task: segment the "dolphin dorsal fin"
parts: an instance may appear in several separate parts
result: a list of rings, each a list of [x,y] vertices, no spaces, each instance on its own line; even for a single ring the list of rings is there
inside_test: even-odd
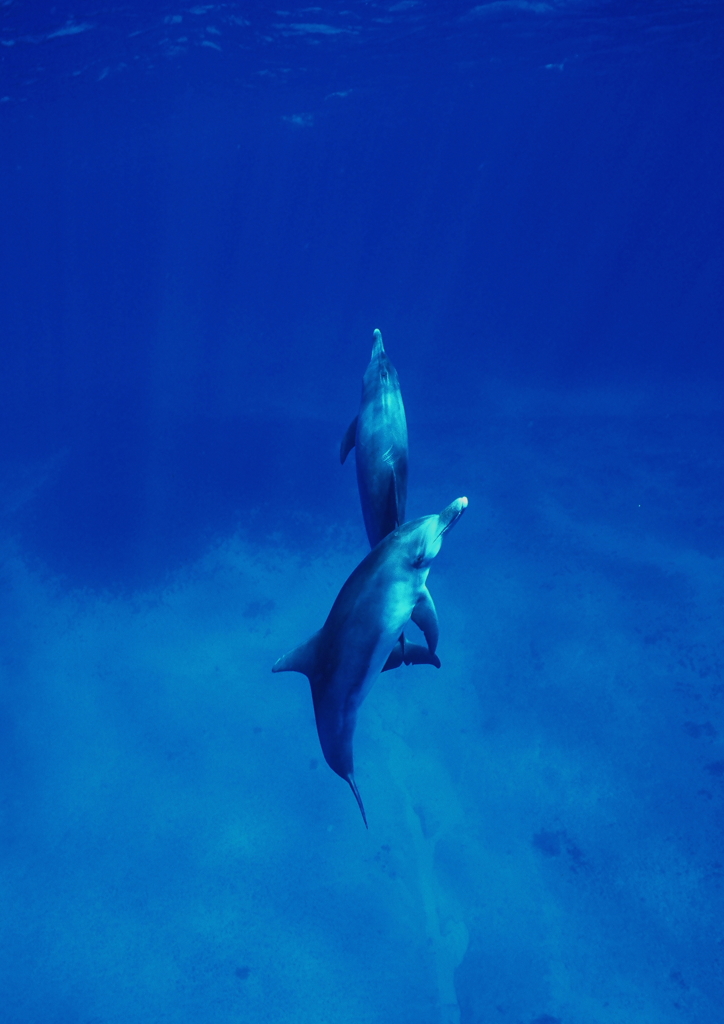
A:
[[[341,444],[340,451],[340,463],[344,463],[349,453],[355,445],[356,441],[356,437],[358,417],[355,416],[346,431]]]
[[[317,657],[317,644],[319,633],[315,633],[310,639],[278,659],[272,668],[272,672],[295,671],[305,675],[311,680],[314,673]]]

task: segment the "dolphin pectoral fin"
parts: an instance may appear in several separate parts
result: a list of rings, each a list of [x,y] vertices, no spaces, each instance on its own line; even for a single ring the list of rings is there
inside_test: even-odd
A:
[[[356,416],[350,424],[343,438],[340,448],[340,463],[344,463],[349,453],[355,445],[356,441],[356,437],[358,417]]]
[[[315,633],[310,639],[277,660],[272,668],[272,672],[293,671],[299,672],[311,679],[315,668],[317,657],[317,644],[319,633]]]
[[[406,659],[405,655],[407,647],[404,643],[404,637],[401,637],[396,644],[384,665],[382,671],[386,671],[394,669],[400,666]]]
[[[363,804],[355,781],[353,776],[350,773],[346,778],[346,780],[350,786],[360,809],[365,826],[367,829],[369,828]]]
[[[428,589],[424,586],[411,615],[412,621],[420,628],[424,635],[430,652],[434,654],[437,646],[439,635],[439,627],[437,615],[433,600]]]
[[[410,665],[417,665],[428,664],[437,668],[441,667],[440,659],[434,651],[425,646],[407,641],[403,633],[383,666],[382,672],[398,668],[401,664]]]
[[[405,647],[404,661],[406,665],[411,665],[428,664],[438,668],[442,667],[439,657],[427,647],[422,645],[406,642]]]

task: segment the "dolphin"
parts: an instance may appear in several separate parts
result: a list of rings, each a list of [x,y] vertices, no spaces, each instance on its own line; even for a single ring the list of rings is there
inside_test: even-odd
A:
[[[443,536],[457,521],[467,506],[467,497],[460,497],[439,513],[405,523],[389,534],[364,558],[343,585],[322,628],[307,641],[276,661],[272,672],[296,671],[306,675],[310,681],[318,736],[325,759],[330,768],[349,783],[367,827],[367,817],[354,777],[353,762],[353,738],[358,710],[411,618],[424,633],[429,648],[434,655],[438,637],[437,614],[426,583],[431,564],[441,548]]]
[[[374,548],[381,540],[404,522],[407,493],[408,467],[408,437],[406,419],[397,372],[386,353],[380,331],[375,328],[370,362],[364,375],[359,412],[349,425],[340,446],[340,460],[343,464],[352,448],[356,448],[356,471],[364,521],[370,545]],[[435,652],[418,644],[406,643],[403,634],[384,667],[383,672],[403,664],[431,664],[439,668],[441,663]]]
[[[404,522],[407,493],[408,461],[408,438],[405,412],[397,373],[385,351],[380,331],[375,328],[371,359],[363,378],[362,397],[358,414],[349,425],[340,446],[340,459],[343,464],[352,448],[356,446],[356,471],[364,521],[371,548],[375,547],[384,537]]]

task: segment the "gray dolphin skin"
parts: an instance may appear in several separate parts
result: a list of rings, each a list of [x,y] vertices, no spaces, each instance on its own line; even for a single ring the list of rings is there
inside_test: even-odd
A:
[[[441,548],[443,536],[457,521],[467,506],[467,498],[462,497],[455,500],[438,515],[430,515],[404,524],[383,539],[356,568],[342,587],[322,628],[306,642],[279,659],[273,667],[272,672],[296,671],[306,675],[310,681],[318,735],[325,759],[330,768],[350,785],[367,827],[366,813],[354,779],[353,756],[353,737],[359,708],[411,619],[423,631],[429,648],[434,654],[438,636],[437,614],[426,584],[431,564]]]
[[[356,466],[358,485],[365,525],[371,547],[375,547],[383,538],[404,522],[407,493],[408,461],[408,437],[405,413],[397,374],[385,351],[380,331],[376,328],[370,362],[364,375],[361,403],[358,414],[347,429],[340,448],[340,459],[343,464],[352,448],[356,446]]]

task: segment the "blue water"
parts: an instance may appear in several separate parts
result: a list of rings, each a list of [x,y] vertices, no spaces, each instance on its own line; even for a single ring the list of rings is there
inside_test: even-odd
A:
[[[9,1024],[326,1024],[720,1024],[724,1017],[724,581],[724,12],[719,2],[543,0],[296,4],[34,4],[5,0],[0,5],[0,871],[0,1018]],[[339,442],[356,409],[376,327],[400,376],[410,434],[409,516],[434,513],[462,494],[471,504],[434,563],[428,580],[439,611],[441,668],[409,666],[382,675],[361,710],[355,742],[356,775],[371,827],[366,832],[349,789],[322,761],[306,679],[270,673],[274,660],[319,628],[344,580],[368,550],[352,465],[339,466]]]

